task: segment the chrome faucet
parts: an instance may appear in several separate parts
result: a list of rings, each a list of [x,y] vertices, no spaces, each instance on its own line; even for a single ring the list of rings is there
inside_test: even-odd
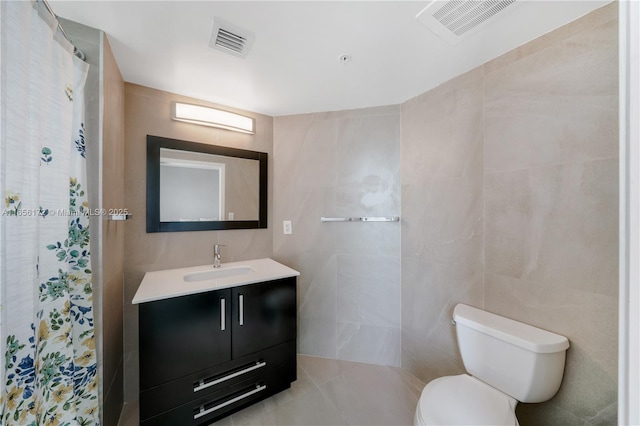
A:
[[[225,247],[223,245],[215,244],[214,247],[214,251],[213,268],[220,268],[221,264],[221,247]]]

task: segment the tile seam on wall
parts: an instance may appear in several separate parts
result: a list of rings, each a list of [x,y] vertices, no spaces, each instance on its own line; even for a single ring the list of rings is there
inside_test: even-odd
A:
[[[481,248],[482,252],[481,261],[482,287],[482,297],[481,301],[483,310],[486,306],[486,240],[486,197],[485,193],[486,179],[485,159],[486,149],[485,139],[486,131],[486,87],[487,65],[483,63],[482,68],[482,172],[482,206],[481,210],[482,218],[482,237]]]
[[[403,107],[404,103],[401,103],[399,110],[399,117],[398,121],[399,125],[398,132],[399,142],[398,146],[400,170],[399,171],[399,218],[398,229],[399,235],[399,286],[399,325],[400,323],[399,332],[399,367],[402,367],[403,329],[403,317],[402,313],[403,301],[402,293],[403,273],[403,262],[404,257],[402,253],[403,243],[402,245],[403,212],[402,208],[403,178],[402,168],[403,156],[403,129],[404,125],[403,120]]]
[[[565,162],[545,164],[535,165],[527,167],[506,170],[490,171],[485,171],[484,175],[496,175],[509,173],[513,173],[546,168],[565,166],[572,166],[593,163],[612,160],[619,160],[619,156],[609,156],[607,157],[595,158]],[[483,187],[484,189],[484,182]]]

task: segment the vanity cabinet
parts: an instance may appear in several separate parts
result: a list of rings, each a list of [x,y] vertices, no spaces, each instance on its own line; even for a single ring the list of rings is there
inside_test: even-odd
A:
[[[285,389],[296,379],[296,277],[290,277],[270,281],[141,303],[139,307],[140,401],[140,425],[200,425],[207,424]]]
[[[221,290],[141,304],[139,310],[139,329],[140,379],[141,389],[147,389],[180,378],[194,371],[203,370],[210,366],[231,360],[231,310],[229,309],[231,300],[231,289]]]
[[[295,282],[293,286],[286,280],[274,281],[266,285],[251,285],[232,288],[232,311],[238,315],[233,321],[232,338],[232,358],[239,358],[258,351],[266,347],[271,347],[280,343],[296,339],[296,303]]]

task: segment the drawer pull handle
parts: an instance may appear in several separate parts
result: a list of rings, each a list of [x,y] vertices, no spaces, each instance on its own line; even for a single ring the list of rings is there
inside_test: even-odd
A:
[[[242,294],[240,294],[239,297],[239,325],[242,326],[244,325],[244,298]]]
[[[226,316],[226,306],[225,299],[221,297],[220,302],[220,328],[223,332],[226,328],[225,320]]]
[[[268,364],[263,361],[261,362],[257,362],[253,365],[249,367],[220,378],[206,383],[202,380],[200,381],[198,386],[194,387],[194,392],[197,392],[220,383],[231,379],[247,373],[249,372],[266,366]]]
[[[256,388],[250,391],[229,400],[210,408],[205,410],[204,406],[200,406],[200,411],[193,416],[194,420],[207,415],[227,406],[250,396],[260,392],[266,389],[266,385],[256,385]]]

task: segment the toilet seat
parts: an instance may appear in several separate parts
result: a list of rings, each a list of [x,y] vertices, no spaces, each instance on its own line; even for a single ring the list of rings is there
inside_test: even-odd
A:
[[[515,415],[516,400],[466,373],[461,375],[441,377],[430,382],[423,390],[416,410],[415,425],[476,425],[517,426],[518,422]]]

